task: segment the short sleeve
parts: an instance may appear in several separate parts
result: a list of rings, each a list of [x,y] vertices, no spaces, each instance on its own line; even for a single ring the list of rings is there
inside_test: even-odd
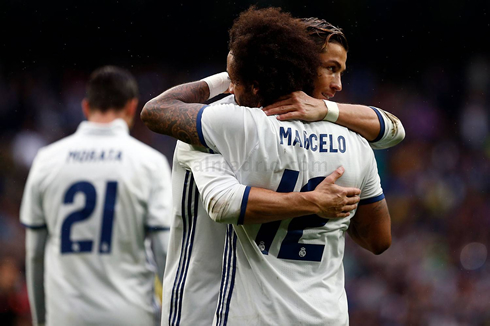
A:
[[[392,147],[396,145],[402,141],[405,137],[405,131],[403,126],[401,122],[397,117],[390,113],[375,107],[371,107],[378,117],[380,125],[380,131],[377,137],[369,145],[374,149],[384,149]]]
[[[222,155],[204,152],[191,145],[179,143],[177,149],[177,154],[179,159],[179,163],[185,168],[191,170],[208,215],[214,220],[221,223],[238,224],[243,223],[248,197],[247,187],[239,183],[230,167]]]
[[[197,122],[197,129],[201,139],[201,143],[215,152],[222,154],[233,170],[238,170],[255,147],[258,146],[258,132],[257,130],[259,121],[267,116],[259,109],[254,109],[231,104],[219,104],[221,105],[206,106],[202,108],[198,115]]]
[[[385,198],[382,190],[380,178],[378,172],[376,160],[371,150],[370,157],[366,171],[364,182],[361,188],[360,200],[359,205],[363,205],[373,203],[381,200]]]
[[[163,155],[159,157],[152,181],[152,187],[149,200],[148,201],[148,209],[146,223],[146,228],[153,231],[168,230],[170,229],[170,220],[172,212],[171,175],[169,165],[166,158]]]
[[[42,179],[42,171],[41,167],[42,163],[42,155],[40,151],[36,156],[31,167],[24,190],[20,211],[20,222],[26,227],[33,229],[46,228],[46,220],[43,212],[42,199],[42,194],[40,186],[40,183]]]

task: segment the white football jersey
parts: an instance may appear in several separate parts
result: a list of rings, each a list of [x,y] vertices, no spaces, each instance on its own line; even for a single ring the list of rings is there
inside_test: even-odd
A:
[[[208,216],[194,178],[194,173],[199,173],[199,177],[209,179],[229,178],[236,180],[227,167],[222,155],[211,155],[194,149],[188,144],[178,141],[175,149],[172,172],[173,199],[174,204],[172,225],[163,284],[162,311],[162,325],[211,325],[217,304],[222,270],[222,261],[226,231],[226,225],[217,223]],[[215,103],[234,103],[234,96],[229,96]]]
[[[302,217],[264,224],[240,225],[243,220],[239,218],[238,224],[227,228],[220,293],[214,323],[218,325],[348,325],[347,301],[344,286],[343,258],[345,235],[351,218],[356,212],[352,212],[348,218],[327,220],[316,216]],[[304,123],[299,121],[280,122],[274,117],[268,117],[259,109],[252,109],[229,104],[204,107],[199,113],[197,124],[201,142],[215,152],[220,152],[231,167],[238,180],[242,184],[284,192],[313,190],[325,177],[341,165],[345,168],[345,173],[336,183],[342,186],[357,187],[361,189],[361,204],[375,202],[384,199],[373,151],[366,140],[348,129],[329,122]],[[246,209],[248,190],[243,193],[242,212]]]
[[[150,263],[149,242],[145,240],[148,229],[169,229],[171,207],[170,170],[166,158],[160,153],[130,136],[127,124],[119,119],[109,124],[82,122],[75,133],[40,150],[32,166],[25,189],[21,210],[21,222],[29,228],[47,228],[49,235],[46,246],[45,265],[46,325],[155,325],[154,293],[155,267]]]

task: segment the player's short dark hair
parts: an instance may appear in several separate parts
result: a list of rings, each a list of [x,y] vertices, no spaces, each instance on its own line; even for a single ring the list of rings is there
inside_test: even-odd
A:
[[[311,94],[317,73],[317,69],[320,64],[317,48],[306,32],[305,25],[299,20],[291,17],[290,13],[285,13],[279,8],[258,9],[251,7],[237,18],[229,32],[230,38],[230,50],[234,56],[233,69],[236,80],[247,85],[258,84],[258,95],[261,105],[265,106],[274,102],[280,97],[295,91],[301,90]]]
[[[323,50],[328,42],[336,42],[340,44],[347,52],[349,49],[347,39],[341,28],[335,26],[325,20],[314,17],[304,18],[300,19],[307,27],[307,31],[311,38],[319,48],[319,52],[323,51]]]
[[[135,79],[130,72],[125,69],[114,66],[104,66],[94,71],[91,75],[88,84],[87,83],[86,97],[91,108],[103,112],[109,111],[109,109],[117,111],[123,108],[129,100],[133,99],[138,97],[138,87]]]

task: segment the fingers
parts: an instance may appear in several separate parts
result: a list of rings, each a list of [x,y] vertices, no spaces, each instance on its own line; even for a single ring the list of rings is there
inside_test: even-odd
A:
[[[341,166],[336,169],[336,170],[326,177],[324,181],[323,182],[331,183],[335,183],[343,174],[345,171],[345,169]]]
[[[349,217],[352,211],[356,209],[358,205],[355,203],[353,204],[347,204],[343,206],[340,208],[335,209],[331,209],[319,215],[320,217],[329,219],[336,218],[342,218]]]
[[[346,200],[345,205],[351,205],[359,203],[360,199],[360,197],[358,196],[353,196],[351,197],[347,197]],[[343,208],[342,210],[344,210]]]
[[[295,106],[291,105],[285,105],[281,106],[266,110],[265,109],[263,110],[268,116],[277,114],[279,115],[287,113],[292,111],[296,111],[297,109]]]
[[[282,121],[291,120],[300,120],[302,116],[300,112],[294,111],[292,112],[291,112],[283,114],[277,116],[277,119]]]
[[[342,213],[347,212],[347,214],[348,214],[355,209],[356,209],[357,205],[358,204],[355,204],[351,205],[346,205],[343,207],[342,208]]]
[[[356,196],[357,200],[358,201],[361,199],[358,197],[357,196],[359,196],[361,192],[361,190],[357,188],[353,188],[349,187],[347,188],[343,188],[346,192],[346,196],[348,197],[352,197]]]
[[[279,107],[288,105],[292,104],[291,100],[292,99],[288,98],[287,99],[276,102],[263,108],[263,111],[266,112],[272,109],[278,108]]]

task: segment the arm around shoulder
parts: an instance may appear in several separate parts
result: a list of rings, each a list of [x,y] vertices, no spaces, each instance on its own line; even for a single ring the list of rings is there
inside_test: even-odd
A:
[[[155,132],[171,136],[189,144],[202,145],[197,131],[196,124],[199,112],[203,105],[202,103],[209,97],[209,89],[204,80],[175,86],[147,102],[144,106],[140,116],[141,119],[149,129]]]

